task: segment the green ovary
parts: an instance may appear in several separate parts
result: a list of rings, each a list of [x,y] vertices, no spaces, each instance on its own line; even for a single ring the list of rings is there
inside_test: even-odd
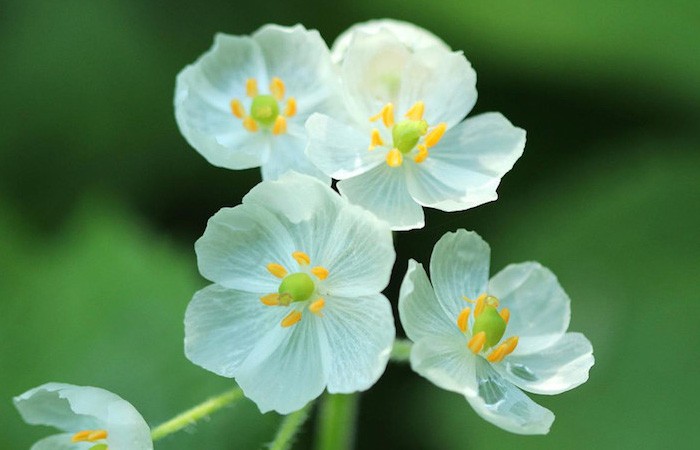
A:
[[[402,120],[395,125],[392,130],[393,147],[396,148],[404,154],[410,152],[416,145],[422,136],[426,134],[428,129],[428,123],[424,120]]]
[[[480,332],[484,331],[486,335],[486,341],[484,346],[484,350],[496,345],[504,335],[506,327],[506,323],[494,306],[487,305],[475,320],[472,330],[473,336]]]
[[[254,119],[258,123],[265,126],[272,126],[279,114],[279,106],[277,100],[271,95],[258,95],[253,98],[250,110],[250,117]]]
[[[304,301],[309,299],[312,295],[315,289],[315,285],[310,276],[305,273],[295,273],[285,277],[281,283],[278,291],[280,295],[289,295],[293,301]]]

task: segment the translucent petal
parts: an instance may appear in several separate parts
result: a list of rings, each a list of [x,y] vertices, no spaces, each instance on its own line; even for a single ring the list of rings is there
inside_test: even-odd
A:
[[[474,306],[464,300],[464,296],[471,300],[475,300],[479,295],[486,292],[488,281],[490,258],[490,247],[477,233],[460,229],[455,232],[447,233],[435,244],[430,261],[430,273],[437,298],[448,316],[456,319],[459,313],[467,306]]]
[[[430,150],[430,155],[424,162],[410,166],[411,172],[408,183],[410,193],[420,204],[446,211],[455,211],[468,209],[496,199],[496,190],[502,177],[507,173],[522,154],[525,143],[525,131],[515,127],[499,113],[487,113],[469,119],[449,130],[438,144]]]
[[[81,414],[76,412],[69,399],[80,390],[78,386],[60,383],[48,383],[32,389],[14,398],[14,403],[24,421],[30,424],[52,426],[64,431],[69,431],[87,429],[98,429],[101,421],[91,413]],[[99,391],[97,388],[90,388]]]
[[[294,171],[312,176],[320,180],[329,185],[331,184],[331,179],[318,169],[307,157],[304,152],[306,145],[306,137],[301,138],[288,134],[282,134],[273,138],[272,145],[272,149],[268,161],[261,166],[263,180],[275,180],[288,171]]]
[[[325,332],[324,344],[328,347],[326,351],[330,357],[328,363],[328,391],[332,393],[349,393],[369,389],[379,378],[386,368],[395,336],[394,320],[390,303],[381,293],[376,295],[349,298],[333,297],[326,297],[326,306],[321,312],[323,316],[319,323]]]
[[[482,358],[477,358],[476,368],[477,384],[477,391],[475,395],[467,394],[466,398],[474,409],[482,418],[507,431],[520,434],[547,434],[555,418],[553,413],[534,402],[516,387],[496,373],[488,362]]]
[[[87,442],[74,443],[71,439],[74,433],[66,433],[64,434],[57,434],[40,440],[33,445],[30,450],[88,450],[95,444]]]
[[[448,129],[460,122],[469,112],[476,102],[477,97],[476,84],[476,74],[462,52],[452,52],[434,47],[417,50],[406,63],[401,76],[401,83],[398,98],[395,105],[399,114],[404,114],[416,101],[423,101],[425,105],[424,119],[433,126],[444,121],[447,125]]]
[[[258,295],[224,288],[218,285],[210,285],[196,293],[188,306],[185,316],[185,355],[194,363],[221,376],[234,377],[237,369],[243,361],[270,330],[278,328],[281,321],[289,312],[289,308],[264,306],[261,302]]]
[[[333,178],[341,180],[361,174],[384,162],[386,153],[379,151],[369,151],[370,135],[369,128],[365,132],[325,115],[314,114],[306,121],[306,129],[310,138],[306,152],[310,160],[324,172]]]
[[[494,366],[504,377],[519,387],[527,391],[539,394],[556,394],[570,390],[587,381],[589,372],[594,363],[593,351],[590,341],[580,333],[566,333],[561,339],[539,352],[526,355],[510,355],[501,363]]]
[[[400,168],[393,168],[385,164],[381,164],[369,171],[353,178],[340,181],[337,185],[338,191],[352,203],[361,206],[389,224],[392,230],[407,230],[420,228],[424,227],[424,217],[422,207],[415,202],[408,192],[405,176],[405,171]]]
[[[302,408],[305,404],[319,396],[323,391],[327,381],[328,368],[323,363],[329,357],[323,354],[321,340],[323,333],[318,330],[321,325],[318,321],[324,320],[307,311],[303,313],[302,320],[289,328],[277,327],[263,337],[256,348],[237,369],[236,380],[246,396],[256,403],[262,413],[273,410],[281,414],[287,414]]]
[[[453,336],[461,334],[456,324],[456,316],[451,316],[440,306],[433,289],[422,265],[411,259],[408,265],[408,269],[401,285],[399,297],[399,312],[402,325],[407,335],[411,340],[416,341],[433,336]]]
[[[489,293],[499,298],[501,307],[509,308],[511,313],[506,332],[506,336],[519,335],[519,343],[513,355],[522,355],[538,352],[552,345],[559,340],[568,328],[570,317],[570,299],[560,285],[555,275],[548,269],[534,262],[509,265],[493,277],[489,283]]]
[[[233,208],[223,208],[209,219],[205,232],[195,245],[198,261],[199,269],[203,276],[214,282],[230,288],[259,293],[267,293],[276,291],[280,281],[267,271],[267,264],[272,263],[282,264],[289,271],[298,266],[290,255],[296,249],[287,230],[274,215],[264,209],[246,205],[244,199],[244,204]]]
[[[356,24],[352,26],[341,34],[334,42],[331,49],[331,53],[332,59],[336,62],[341,62],[355,34],[361,33],[366,34],[371,34],[376,33],[381,30],[389,31],[411,50],[416,50],[436,46],[447,50],[451,49],[443,41],[432,33],[411,23],[390,19],[378,19]]]
[[[413,370],[439,387],[444,389],[462,394],[476,394],[475,361],[480,358],[475,356],[468,350],[465,339],[460,336],[436,336],[424,338],[414,344],[410,355],[411,365]]]

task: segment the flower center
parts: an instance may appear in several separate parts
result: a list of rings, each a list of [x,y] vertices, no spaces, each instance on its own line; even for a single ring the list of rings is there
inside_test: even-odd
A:
[[[306,253],[299,251],[294,251],[291,256],[298,262],[299,271],[289,274],[288,269],[277,263],[270,263],[265,267],[274,276],[282,280],[276,293],[270,293],[259,298],[265,306],[282,306],[287,307],[297,302],[292,311],[279,323],[283,327],[290,327],[302,320],[302,312],[305,308],[319,317],[324,317],[321,311],[325,306],[325,299],[317,295],[317,283],[326,279],[329,274],[328,270],[321,266],[310,267],[311,258]],[[316,300],[308,302],[312,297]]]
[[[395,123],[393,104],[387,103],[377,115],[370,117],[369,121],[374,122],[380,119],[386,128],[391,130],[392,147],[386,147],[380,130],[376,128],[371,131],[369,150],[373,150],[378,147],[383,147],[387,148],[386,162],[391,167],[398,167],[402,165],[404,156],[412,156],[415,163],[422,163],[428,156],[428,149],[438,144],[447,128],[446,123],[440,123],[431,129],[427,121],[423,119],[425,104],[421,101],[417,101],[405,114],[406,119]]]
[[[496,297],[485,294],[481,294],[475,301],[463,297],[465,301],[475,304],[473,316],[474,318],[469,340],[467,346],[475,355],[493,348],[491,352],[486,358],[489,362],[496,363],[501,361],[516,348],[518,341],[517,335],[510,337],[501,342],[505,332],[510,316],[510,312],[506,307],[498,311],[499,302]],[[463,333],[468,334],[468,323],[472,308],[466,307],[459,314],[457,320],[457,326]]]
[[[274,136],[287,132],[287,119],[296,114],[297,106],[295,98],[290,96],[286,100],[284,111],[280,112],[280,102],[284,102],[286,88],[282,80],[275,76],[269,84],[269,94],[259,94],[257,81],[254,77],[246,80],[246,96],[252,99],[250,105],[250,111],[248,115],[242,102],[238,99],[231,100],[230,105],[231,113],[236,117],[242,120],[243,127],[250,132],[256,132],[261,128],[271,131]]]
[[[75,443],[80,442],[87,442],[94,443],[99,441],[104,440],[108,437],[108,432],[105,430],[84,430],[76,433],[71,437],[71,442]],[[99,443],[89,448],[89,450],[107,450],[108,448],[107,443]]]

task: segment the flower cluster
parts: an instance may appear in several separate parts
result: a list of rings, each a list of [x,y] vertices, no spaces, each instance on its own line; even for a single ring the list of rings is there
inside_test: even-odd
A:
[[[232,378],[263,413],[272,410],[285,414],[299,410],[326,390],[333,394],[368,390],[384,372],[395,344],[395,325],[390,301],[382,294],[389,282],[395,258],[391,232],[421,228],[425,224],[423,206],[448,212],[461,211],[495,200],[497,186],[525,150],[525,131],[512,125],[502,114],[493,112],[466,118],[477,101],[476,74],[468,60],[433,34],[408,23],[380,19],[357,25],[342,33],[330,50],[317,31],[268,24],[249,36],[216,35],[213,47],[177,76],[174,104],[177,123],[187,142],[213,165],[229,169],[261,168],[263,181],[249,191],[240,205],[216,212],[195,246],[199,270],[212,283],[195,294],[185,313],[185,355],[194,363],[221,376]],[[541,394],[557,394],[585,383],[594,361],[590,342],[581,334],[567,332],[571,302],[552,272],[536,263],[511,264],[489,280],[490,248],[475,232],[462,230],[444,235],[435,246],[430,263],[431,282],[422,266],[411,259],[401,287],[398,304],[401,322],[412,345],[409,359],[412,369],[441,388],[460,393],[481,417],[505,430],[522,434],[547,434],[555,416],[529,399],[521,390]],[[14,399],[25,421],[52,425],[66,432],[41,441],[32,448],[151,449],[149,428],[129,403],[104,390],[51,383],[34,389]]]

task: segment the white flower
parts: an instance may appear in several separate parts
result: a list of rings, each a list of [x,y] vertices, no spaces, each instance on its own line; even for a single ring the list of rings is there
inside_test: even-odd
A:
[[[387,27],[381,26],[372,33],[355,32],[345,51],[341,70],[344,98],[350,120],[314,113],[305,124],[309,135],[308,156],[324,173],[339,180],[338,189],[351,202],[362,206],[388,222],[395,231],[419,228],[424,225],[423,205],[449,212],[463,210],[497,199],[496,190],[502,177],[521,155],[525,144],[525,131],[515,127],[499,113],[487,113],[462,121],[476,102],[476,74],[461,52],[451,52],[442,45],[409,46],[406,36],[399,38]]]
[[[410,356],[412,369],[442,388],[463,394],[478,414],[488,421],[508,431],[521,434],[543,434],[548,432],[555,417],[552,413],[529,399],[520,389],[539,394],[557,394],[571,389],[586,381],[594,360],[590,342],[580,333],[567,332],[570,316],[570,301],[553,274],[547,269],[534,262],[509,265],[489,280],[490,247],[476,233],[460,230],[443,236],[434,247],[430,263],[432,286],[422,266],[411,259],[400,293],[399,308],[401,321],[409,338],[415,342]]]
[[[331,49],[331,57],[335,63],[341,63],[349,46],[353,38],[357,34],[374,34],[383,30],[387,31],[395,36],[412,51],[414,51],[435,46],[450,50],[450,47],[438,37],[429,31],[408,22],[400,21],[392,19],[378,19],[356,24],[340,34],[334,42]]]
[[[273,410],[283,414],[297,410],[322,393],[325,387],[332,393],[347,393],[369,389],[386,368],[395,333],[390,303],[381,293],[388,283],[395,256],[391,233],[387,225],[365,210],[350,204],[321,182],[308,176],[290,173],[275,181],[263,181],[244,197],[242,205],[222,209],[210,219],[205,232],[195,245],[200,272],[215,283],[196,293],[186,312],[185,323],[185,354],[192,362],[222,376],[235,378],[247,397],[254,401],[262,412]]]
[[[306,136],[303,124],[312,112],[334,113],[340,102],[337,74],[330,59],[329,50],[317,30],[306,30],[303,26],[285,27],[267,24],[250,36],[216,35],[213,47],[193,64],[184,68],[177,77],[175,100],[175,112],[178,125],[186,140],[213,165],[231,169],[242,169],[261,166],[263,179],[273,179],[290,169],[329,181],[305,156]]]
[[[39,441],[32,446],[30,450],[108,450],[149,450],[153,448],[149,427],[141,416],[132,405],[118,396],[101,388],[80,386],[58,383],[48,383],[28,391],[14,399],[14,403],[24,420],[29,424],[50,426],[60,429],[63,433],[50,436]]]

